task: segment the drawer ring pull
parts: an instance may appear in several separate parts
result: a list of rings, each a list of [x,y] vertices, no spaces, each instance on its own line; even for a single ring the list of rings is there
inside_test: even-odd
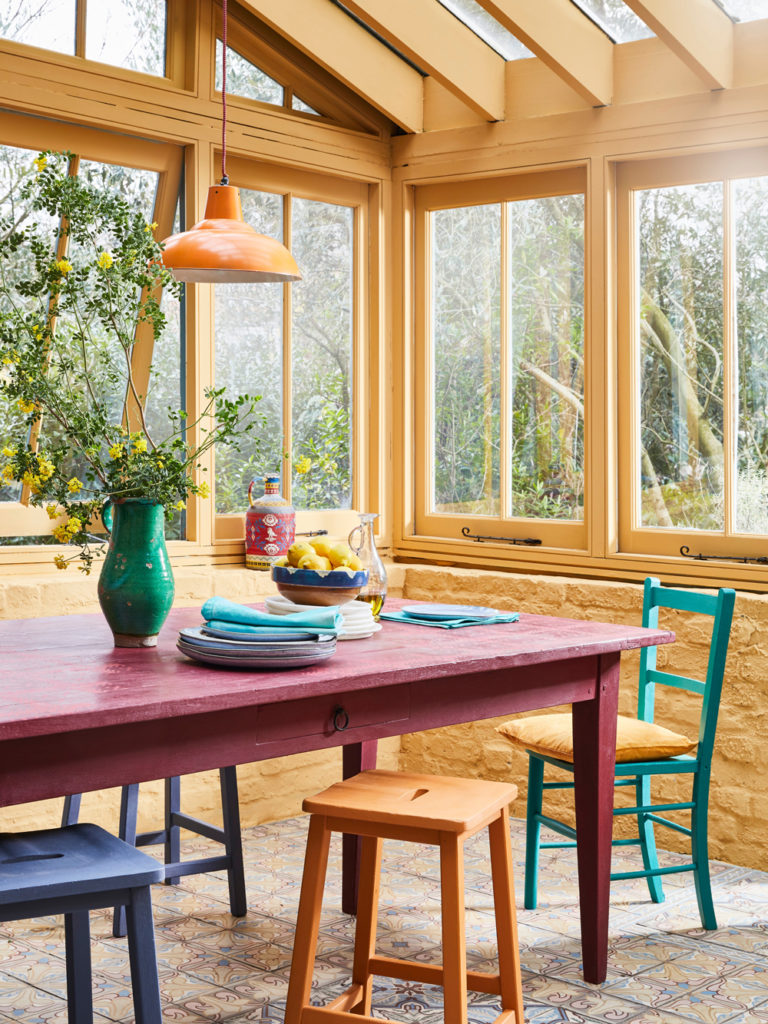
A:
[[[334,729],[339,732],[344,731],[348,728],[350,721],[348,712],[341,706],[336,706],[333,711],[332,716],[332,721]]]

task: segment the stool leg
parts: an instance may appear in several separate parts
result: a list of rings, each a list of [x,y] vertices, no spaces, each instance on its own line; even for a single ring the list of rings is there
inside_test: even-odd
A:
[[[463,849],[461,839],[456,833],[444,833],[440,835],[443,975],[444,981],[444,1024],[467,1024],[467,987],[465,930]]]
[[[311,815],[310,821],[291,968],[285,1011],[285,1024],[299,1024],[303,1008],[309,1003],[320,916],[330,843],[330,832],[327,828],[325,816]]]
[[[65,915],[65,938],[68,1005],[68,1024],[92,1024],[93,1019],[90,940],[89,929],[89,916],[87,910],[73,912]]]
[[[122,787],[120,808],[119,829],[118,835],[120,839],[132,846],[136,847],[139,784],[130,784]],[[113,918],[113,936],[118,937],[126,936],[126,918],[125,907],[115,907]]]
[[[180,777],[172,777],[165,780],[165,835],[164,860],[166,864],[179,862],[181,858],[180,851],[180,828],[174,824],[174,815],[180,813]],[[178,884],[179,876],[170,877],[166,875],[165,884],[170,885]]]
[[[64,803],[61,823],[62,827],[73,825],[78,823],[82,794],[77,793],[64,797]]]
[[[353,984],[363,985],[363,998],[351,1012],[371,1016],[372,983],[373,977],[370,971],[370,961],[375,953],[382,843],[378,837],[362,837],[354,956],[352,978]]]
[[[132,898],[126,909],[128,943],[135,1015],[135,1024],[162,1024],[162,1019],[155,947],[153,919],[149,886],[132,889]]]
[[[512,855],[509,831],[509,812],[505,807],[498,818],[489,824],[490,854],[498,950],[501,1005],[503,1010],[514,1010],[516,1024],[523,1024],[523,1001],[514,891]]]
[[[239,811],[236,767],[232,766],[220,770],[220,779],[225,847],[230,865],[227,871],[231,914],[236,917],[246,916],[247,910],[241,828]]]

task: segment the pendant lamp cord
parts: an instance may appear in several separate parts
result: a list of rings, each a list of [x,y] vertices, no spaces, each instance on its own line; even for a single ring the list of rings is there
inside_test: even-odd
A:
[[[226,98],[227,82],[227,4],[228,0],[222,0],[222,15],[223,19],[222,36],[222,150],[221,170],[222,172],[221,184],[227,185],[229,181],[226,169],[226,134],[227,112]]]

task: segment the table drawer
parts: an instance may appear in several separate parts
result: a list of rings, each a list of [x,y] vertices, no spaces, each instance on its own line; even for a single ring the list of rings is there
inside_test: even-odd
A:
[[[410,702],[407,684],[282,702],[258,708],[257,733],[259,743],[305,736],[329,736],[367,726],[408,719]]]

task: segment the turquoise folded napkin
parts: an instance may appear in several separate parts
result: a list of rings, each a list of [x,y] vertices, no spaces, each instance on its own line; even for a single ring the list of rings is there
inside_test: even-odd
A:
[[[202,616],[213,628],[234,630],[235,625],[242,631],[243,627],[269,627],[273,629],[293,630],[302,629],[320,633],[340,632],[343,624],[343,617],[337,606],[319,607],[315,610],[279,615],[270,614],[220,597],[214,597],[205,602],[201,610]]]
[[[380,619],[418,625],[449,629],[467,626],[517,622],[520,614],[516,612],[508,613],[503,613],[493,617],[473,618],[464,617],[448,619],[423,619],[414,617],[398,611],[380,613]]]

